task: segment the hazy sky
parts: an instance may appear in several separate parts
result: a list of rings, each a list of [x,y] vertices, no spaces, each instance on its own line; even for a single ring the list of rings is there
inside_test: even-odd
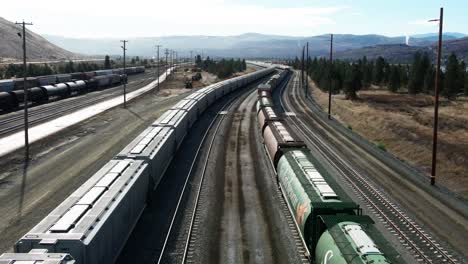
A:
[[[23,19],[34,23],[31,29],[39,33],[75,37],[134,37],[170,35],[234,35],[250,32],[281,35],[306,36],[328,33],[381,34],[392,36],[433,32],[437,31],[436,23],[426,23],[428,19],[438,17],[440,5],[445,7],[444,31],[468,33],[468,0],[309,0],[192,0],[188,1],[178,0],[80,0],[76,1],[56,0],[24,0],[18,1],[2,0],[0,15],[11,21],[19,21]]]

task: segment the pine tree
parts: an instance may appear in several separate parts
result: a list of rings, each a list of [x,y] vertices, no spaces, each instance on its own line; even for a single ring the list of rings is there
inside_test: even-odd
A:
[[[444,88],[441,93],[449,99],[453,99],[456,98],[457,93],[460,89],[459,84],[460,86],[459,77],[459,66],[458,61],[456,56],[453,52],[447,60],[445,77],[444,84]]]
[[[426,93],[430,93],[434,90],[435,78],[435,71],[433,67],[434,66],[432,66],[428,68],[425,74],[424,81],[423,92]]]
[[[422,56],[420,52],[417,52],[414,56],[413,63],[410,70],[409,79],[408,89],[409,93],[414,94],[421,92],[422,89],[424,84],[424,80],[425,74],[430,66],[430,61],[428,56],[426,52]]]
[[[110,57],[107,55],[105,56],[104,67],[106,69],[110,69],[111,67],[110,61]]]
[[[465,71],[464,84],[464,93],[467,97],[468,95],[468,73],[466,72]]]
[[[391,92],[397,92],[401,85],[400,70],[398,66],[392,66],[389,71],[390,71],[389,78],[389,86],[388,86]]]
[[[380,85],[382,82],[384,77],[384,73],[385,61],[383,57],[379,56],[376,61],[375,64],[374,71],[373,76],[374,74],[374,83],[378,85]]]
[[[357,99],[357,95],[356,92],[362,87],[361,78],[359,70],[359,66],[357,64],[353,64],[347,67],[347,68],[343,86],[346,97],[346,99],[350,99],[352,100]]]
[[[368,62],[367,58],[365,55],[362,60],[362,64],[361,71],[363,75],[362,82],[364,88],[369,88],[372,82],[372,78],[373,64],[372,62]]]

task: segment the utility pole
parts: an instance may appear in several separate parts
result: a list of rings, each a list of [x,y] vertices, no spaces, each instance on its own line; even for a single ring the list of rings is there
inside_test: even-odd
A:
[[[309,72],[308,74],[309,68],[309,44],[307,41],[306,56],[306,61],[305,82],[306,82],[305,87],[305,96],[307,99],[308,95],[308,76]]]
[[[304,52],[305,46],[303,46],[302,50],[301,65],[301,85],[303,89],[304,87],[304,78],[305,80],[304,75]]]
[[[330,37],[330,70],[329,74],[330,78],[329,95],[328,102],[329,100],[328,113],[328,119],[331,120],[331,115],[332,89],[332,81],[333,63],[333,34],[331,34]]]
[[[431,181],[431,185],[435,184],[436,171],[437,151],[437,143],[438,121],[438,117],[439,95],[439,79],[441,62],[442,44],[443,20],[443,9],[441,6],[440,11],[440,18],[438,19],[429,20],[430,22],[435,21],[439,21],[439,34],[438,47],[437,64],[435,80],[435,98],[434,117],[433,138],[432,159],[431,178],[430,176]]]
[[[128,40],[121,40],[121,41],[123,44],[124,45],[120,47],[123,49],[123,62],[124,74],[126,70],[126,42],[127,44]],[[124,93],[124,108],[126,108],[126,90],[127,76],[124,81],[123,87]]]
[[[157,49],[157,92],[159,92],[159,88],[160,82],[159,83],[160,73],[159,69],[160,65],[159,52],[159,48],[163,45],[156,45]]]
[[[23,44],[23,78],[24,84],[23,82],[24,100],[24,120],[25,142],[25,161],[28,162],[30,158],[29,151],[28,125],[28,94],[29,90],[27,87],[27,73],[26,52],[26,25],[34,25],[31,23],[27,23],[23,21],[24,22],[17,22],[14,24],[21,25],[22,25],[22,34],[18,33],[19,36],[22,37],[23,41],[22,46]]]
[[[166,58],[165,61],[166,61],[165,65],[166,71],[166,78],[167,76],[168,59],[168,56],[169,52],[167,48],[165,50],[165,54]]]

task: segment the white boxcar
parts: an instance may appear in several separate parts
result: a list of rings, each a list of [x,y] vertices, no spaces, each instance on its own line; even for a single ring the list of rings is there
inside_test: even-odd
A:
[[[196,93],[202,93],[206,95],[206,98],[208,106],[212,105],[216,100],[216,91],[213,87],[209,86],[207,87],[206,87],[197,91]]]
[[[29,253],[5,253],[0,256],[0,264],[38,264],[42,263],[45,264],[75,264],[75,260],[68,254],[56,253],[47,253],[47,250],[38,249],[40,250],[33,250]]]
[[[197,101],[187,99],[183,99],[171,108],[171,110],[180,110],[185,111],[188,115],[188,122],[189,122],[188,126],[191,127],[196,121],[197,120],[200,113],[198,107]]]
[[[142,160],[148,163],[149,167],[149,175],[151,176],[150,189],[155,189],[159,183],[176,150],[175,132],[173,128],[169,127],[163,127],[160,126],[156,127],[148,127],[118,154],[116,158],[124,159],[129,158],[138,160]]]
[[[79,263],[85,264],[114,263],[132,231],[146,205],[149,177],[146,164],[142,161],[127,159],[123,160],[111,160],[88,180],[38,224],[15,244],[15,253],[28,253],[32,249],[46,249],[50,252],[57,253],[68,253]]]
[[[208,107],[210,104],[214,102],[214,96],[213,96],[211,101],[207,100],[211,97],[206,94],[202,92],[198,91],[196,92],[191,94],[184,99],[188,100],[192,100],[196,102],[198,109],[198,110],[200,114],[204,112]]]
[[[183,140],[188,130],[189,126],[189,116],[186,111],[180,110],[168,110],[159,118],[151,126],[171,127],[175,130],[176,138],[176,145],[178,149]]]

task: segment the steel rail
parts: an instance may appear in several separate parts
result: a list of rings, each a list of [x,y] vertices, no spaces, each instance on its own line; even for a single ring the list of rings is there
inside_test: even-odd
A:
[[[392,203],[378,190],[361,175],[347,162],[334,151],[307,126],[303,121],[297,118],[290,118],[300,133],[313,145],[322,153],[323,157],[329,161],[331,165],[341,173],[351,187],[363,197],[366,202],[385,220],[383,222],[388,224],[400,238],[405,241],[407,245],[415,251],[419,261],[423,261],[427,263],[437,263],[441,261],[448,263],[458,263],[440,245],[433,240],[422,230],[406,215]],[[420,242],[428,248],[427,251],[431,252],[437,259],[433,259],[425,253],[420,245],[406,233],[402,230],[402,226],[409,230],[414,231],[416,237],[420,238]],[[388,213],[385,213],[383,208],[373,201],[379,201],[384,207],[392,212],[401,223],[399,224],[392,220]],[[283,108],[291,110],[291,106],[283,102],[283,98],[284,88],[280,95],[280,101]],[[293,93],[297,91],[297,81],[294,79],[293,89]],[[336,163],[340,163],[350,174],[344,172]],[[358,186],[356,179],[362,186]],[[375,196],[374,200],[369,196]],[[371,193],[366,194],[366,190]],[[353,174],[354,178],[349,177]]]
[[[212,138],[209,145],[206,159],[204,161],[202,173],[198,188],[194,207],[189,228],[189,233],[185,242],[184,250],[181,264],[182,263],[185,263],[191,236],[195,216],[199,200],[204,177],[213,144],[221,124],[225,117],[225,115],[221,115],[220,121],[217,116],[220,116],[219,112],[224,111],[229,108],[237,101],[242,99],[242,97],[234,97],[227,102],[223,105],[215,118],[211,122],[204,134],[195,154],[185,181],[175,209],[173,215],[160,255],[156,263],[160,264],[162,260],[169,241],[169,238],[171,233],[177,216],[179,212],[180,206],[183,198],[186,192],[185,192],[188,182],[191,177],[202,148],[210,132],[214,125],[217,120],[219,121],[216,127]]]

